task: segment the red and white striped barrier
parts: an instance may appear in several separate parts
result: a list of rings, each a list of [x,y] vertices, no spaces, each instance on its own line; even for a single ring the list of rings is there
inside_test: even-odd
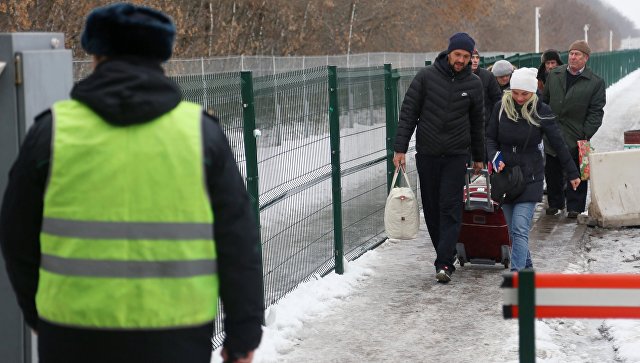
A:
[[[534,317],[539,318],[619,318],[636,319],[640,318],[640,274],[570,274],[536,273],[534,278],[535,310]],[[518,294],[519,281],[518,274],[508,274],[504,276],[503,289],[503,315],[505,319],[517,318],[519,313]]]

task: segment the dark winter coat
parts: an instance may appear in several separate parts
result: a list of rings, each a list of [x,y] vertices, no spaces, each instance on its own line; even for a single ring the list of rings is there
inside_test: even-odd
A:
[[[40,254],[39,234],[41,229],[44,196],[51,160],[52,130],[52,113],[47,111],[38,117],[26,136],[17,159],[10,172],[9,182],[4,197],[0,218],[0,241],[10,279],[27,322],[48,345],[39,349],[76,352],[80,349],[87,352],[94,352],[92,361],[134,361],[134,357],[140,357],[139,361],[160,362],[170,361],[193,362],[198,353],[211,355],[210,340],[214,324],[191,328],[144,331],[121,331],[72,329],[38,320],[35,302]],[[261,337],[261,325],[263,317],[262,272],[257,229],[246,190],[226,137],[216,119],[203,113],[202,120],[206,182],[212,210],[215,214],[214,235],[216,241],[221,297],[225,311],[226,345],[231,352],[246,352],[257,347]],[[159,64],[136,58],[121,58],[106,61],[98,65],[94,73],[73,88],[70,97],[86,104],[111,124],[124,127],[153,120],[174,108],[181,100],[180,90],[172,81],[165,77]],[[120,354],[128,347],[132,349],[124,360]]]
[[[483,86],[479,78],[473,74],[469,65],[458,73],[454,73],[448,63],[447,52],[441,52],[432,65],[425,67],[415,76],[406,93],[399,116],[399,122],[394,147],[394,151],[406,154],[412,134],[416,129],[416,149],[418,153],[435,156],[444,155],[459,155],[468,154],[470,146],[474,162],[484,160],[484,115]]]
[[[603,79],[593,73],[587,66],[567,93],[566,86],[566,75],[568,71],[566,66],[559,66],[549,72],[543,92],[543,101],[548,104],[556,115],[566,143],[573,158],[577,159],[578,155],[577,140],[589,140],[596,132],[601,125],[604,113],[604,108],[606,101],[606,87]],[[553,156],[557,155],[555,148],[547,143],[545,138],[545,152]]]
[[[503,93],[494,75],[489,71],[483,68],[478,67],[475,73],[480,79],[483,85],[484,102],[485,106],[484,108],[485,116],[485,130],[488,125],[489,118],[490,118],[493,107],[496,103],[500,101]]]
[[[545,135],[548,139],[550,144],[560,151],[558,156],[570,180],[580,177],[579,173],[569,154],[554,116],[548,105],[538,100],[537,107],[540,126],[531,125],[521,117],[515,122],[507,117],[506,112],[499,113],[502,102],[496,103],[489,122],[487,133],[487,144],[488,154],[492,159],[497,151],[501,151],[503,155],[503,161],[506,167],[517,165],[521,168],[526,185],[525,191],[511,203],[532,202],[541,202],[543,194],[544,160],[538,145]],[[527,142],[527,136],[530,132],[529,138]]]

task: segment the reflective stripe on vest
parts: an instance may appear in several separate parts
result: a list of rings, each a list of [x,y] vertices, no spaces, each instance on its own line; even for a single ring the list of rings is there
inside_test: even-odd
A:
[[[55,324],[102,329],[140,329],[175,328],[207,324],[216,317],[218,297],[218,279],[213,227],[213,217],[205,183],[200,106],[183,101],[173,110],[152,121],[123,127],[110,125],[82,103],[69,100],[54,103],[51,170],[44,201],[44,214],[41,235],[41,260],[39,284],[36,299],[37,309],[41,318]]]
[[[63,275],[76,276],[111,277],[125,278],[172,277],[188,277],[215,273],[217,269],[216,261],[211,259],[199,260],[177,261],[126,261],[79,259],[71,259],[48,255],[41,255],[41,268],[49,272]]]
[[[213,239],[213,230],[211,224],[199,223],[152,223],[118,222],[74,221],[52,218],[43,218],[42,232],[53,235],[68,237],[100,239],[179,239],[183,240],[200,239]]]

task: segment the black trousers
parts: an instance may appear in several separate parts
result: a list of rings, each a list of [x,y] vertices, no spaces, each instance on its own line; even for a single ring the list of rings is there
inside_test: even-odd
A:
[[[545,172],[545,176],[547,187],[547,198],[549,207],[553,208],[564,209],[566,200],[567,211],[583,212],[585,211],[588,186],[588,181],[581,181],[579,187],[574,191],[558,158],[550,155],[546,153]],[[574,159],[575,164],[579,169],[578,160]]]
[[[39,319],[38,326],[38,344],[39,362],[44,363],[144,363],[148,362],[159,363],[174,363],[179,362],[210,363],[212,355],[212,346],[213,322],[197,327],[180,329],[136,330],[132,331],[79,329],[52,324]]]
[[[427,228],[437,255],[434,265],[437,269],[447,265],[451,271],[455,270],[453,265],[456,246],[458,240],[461,224],[463,205],[463,189],[468,159],[468,155],[435,156],[416,154],[417,169],[419,174],[422,204]]]

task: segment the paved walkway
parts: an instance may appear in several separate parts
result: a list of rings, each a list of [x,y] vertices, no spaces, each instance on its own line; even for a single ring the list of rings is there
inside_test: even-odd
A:
[[[517,360],[517,352],[503,344],[507,337],[517,336],[517,321],[502,319],[502,294],[499,287],[505,270],[502,265],[488,266],[467,264],[457,269],[450,284],[443,285],[435,282],[433,263],[435,254],[423,222],[418,239],[407,241],[391,240],[376,249],[380,259],[374,268],[375,274],[366,280],[361,287],[336,307],[333,313],[310,322],[301,329],[298,345],[281,357],[283,362],[493,362],[498,357],[505,357],[501,361]],[[540,216],[543,205],[539,205],[536,214],[538,219],[531,234],[531,243],[534,265],[538,271],[563,271],[578,252],[586,227],[562,216]]]

